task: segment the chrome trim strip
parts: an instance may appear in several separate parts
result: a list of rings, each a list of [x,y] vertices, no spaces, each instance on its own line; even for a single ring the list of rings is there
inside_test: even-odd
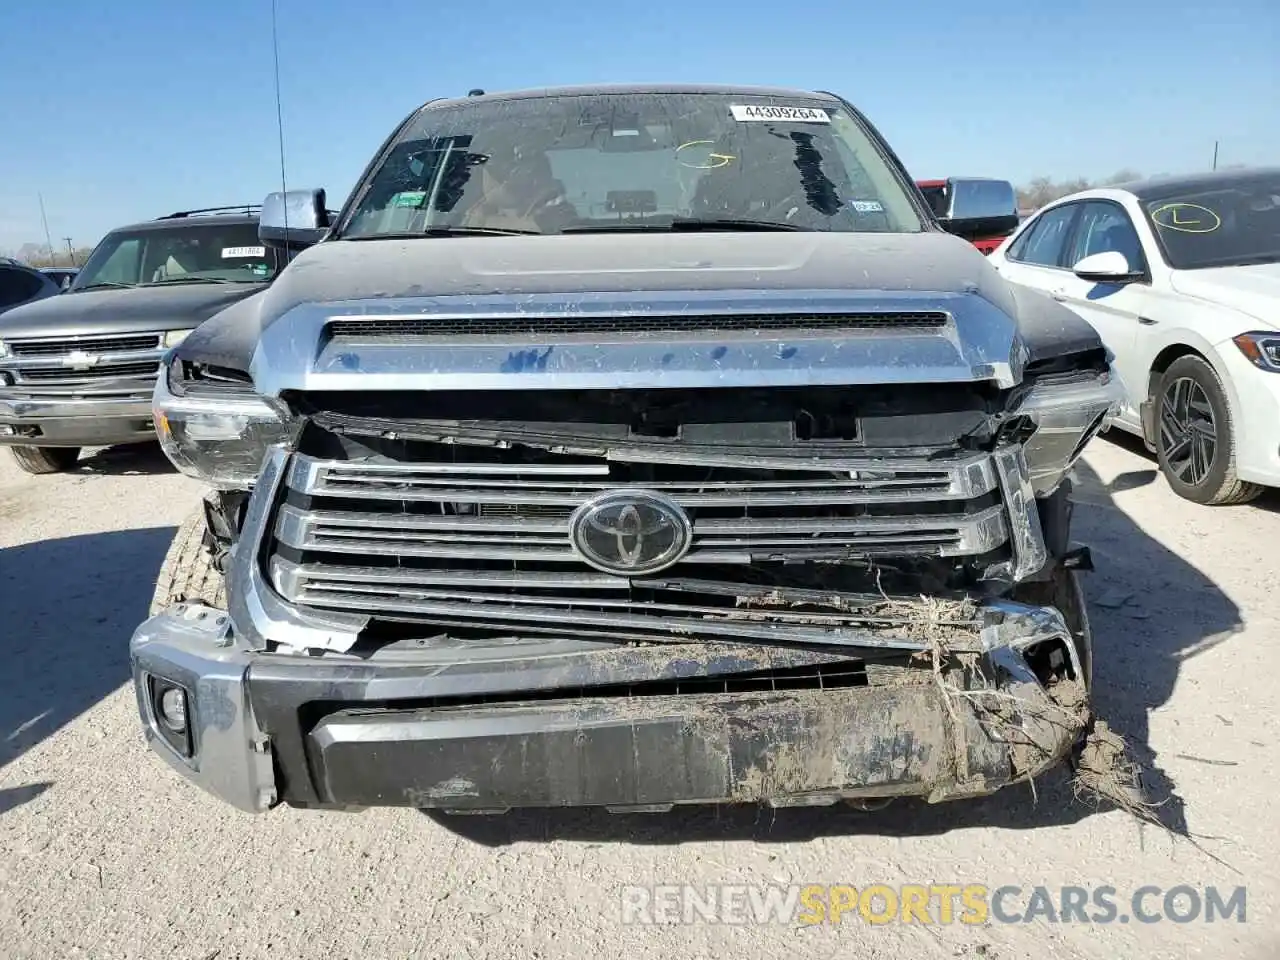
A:
[[[1015,582],[1025,580],[1043,568],[1048,560],[1048,551],[1044,540],[1038,508],[1023,447],[1019,445],[1006,445],[997,449],[994,456],[1008,518],[1014,556],[1011,573]]]
[[[297,564],[277,556],[270,560],[272,581],[283,596],[296,596],[301,580],[340,583],[356,583],[440,587],[461,586],[476,589],[517,587],[542,590],[577,589],[629,591],[633,580],[596,572],[488,571],[445,571],[411,568],[365,567],[315,563]]]
[[[361,591],[349,590],[335,591],[330,599],[352,609],[409,614],[430,623],[456,624],[475,629],[508,629],[515,636],[526,634],[576,635],[588,631],[593,635],[610,637],[627,636],[674,643],[685,643],[697,636],[719,639],[745,638],[785,643],[812,642],[842,646],[916,650],[929,649],[926,641],[903,636],[885,636],[870,629],[855,627],[851,621],[832,616],[828,626],[787,622],[764,622],[741,619],[708,620],[699,612],[718,608],[678,607],[662,608],[661,614],[683,611],[692,614],[688,617],[639,613],[583,610],[551,597],[530,602],[524,596],[511,603],[476,602],[463,595],[448,593],[418,597],[400,590],[393,596],[375,594],[364,597]],[[307,590],[303,595],[303,602],[322,601]]]
[[[866,479],[773,481],[757,484],[747,480],[711,483],[646,481],[646,486],[669,493],[686,506],[779,505],[825,503],[879,503],[972,499],[997,489],[997,475],[989,455],[979,454],[947,460],[847,458],[815,461],[781,458],[743,463],[736,456],[690,451],[673,452],[661,462],[694,465],[791,469],[801,474],[847,472],[866,473]],[[608,490],[631,485],[624,481],[536,481],[515,487],[465,479],[438,481],[418,465],[372,464],[362,461],[327,460],[298,455],[289,468],[289,488],[308,495],[367,499],[491,503],[523,502],[576,507],[591,490]],[[732,491],[724,494],[678,492],[687,487]],[[488,465],[452,464],[458,472],[487,469]],[[614,455],[612,462],[627,462],[633,458]],[[443,481],[456,484],[448,489],[435,485]],[[570,488],[564,494],[553,493],[556,487]],[[635,462],[657,462],[653,459],[636,457]],[[475,489],[482,483],[496,490]],[[784,491],[823,491],[798,494]]]
[[[534,294],[518,298],[496,295],[390,298],[294,305],[265,327],[249,367],[258,389],[272,397],[287,390],[318,391],[597,389],[918,383],[993,381],[1004,390],[1020,382],[1025,351],[1013,320],[975,291],[971,293],[804,290],[669,291],[637,293]],[[940,328],[851,330],[834,335],[758,329],[698,334],[600,336],[589,342],[559,334],[451,339],[449,345],[330,340],[326,329],[331,321],[358,322],[397,319],[516,317],[534,324],[539,316],[615,317],[660,313],[697,315],[898,312],[936,309],[950,314],[951,322]]]
[[[92,366],[82,370],[77,370],[63,363],[71,353],[28,356],[20,357],[16,355],[0,359],[0,365],[7,369],[20,371],[31,369],[63,372],[69,375],[96,373],[104,371],[123,365],[147,362],[156,364],[158,370],[163,356],[163,350],[151,349],[145,350],[116,352],[98,351],[93,353],[98,358]]]

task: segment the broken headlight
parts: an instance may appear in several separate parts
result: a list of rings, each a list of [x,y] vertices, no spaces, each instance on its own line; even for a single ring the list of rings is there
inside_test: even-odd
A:
[[[293,442],[298,426],[284,405],[254,393],[250,384],[209,378],[196,383],[186,378],[180,361],[173,360],[166,375],[159,376],[153,397],[153,414],[156,430],[165,453],[180,471],[220,489],[244,489],[254,484],[268,449],[274,445]]]
[[[1088,442],[1118,410],[1124,395],[1123,387],[1114,370],[1108,369],[1086,376],[1047,376],[1035,381],[1016,403],[1012,411],[1017,429],[1022,431],[1024,451],[1034,491],[1037,497],[1049,495],[1060,485]]]

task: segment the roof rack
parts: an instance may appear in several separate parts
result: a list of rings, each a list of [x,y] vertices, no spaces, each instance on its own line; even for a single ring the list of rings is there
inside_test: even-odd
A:
[[[261,204],[240,204],[236,205],[203,208],[177,212],[157,218],[161,220],[169,219],[184,218],[192,216],[236,212],[241,212],[245,215],[250,216],[261,212]]]

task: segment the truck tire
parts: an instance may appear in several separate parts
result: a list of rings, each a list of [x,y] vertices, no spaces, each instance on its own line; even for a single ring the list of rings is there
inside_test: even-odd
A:
[[[30,474],[48,474],[66,471],[76,464],[81,449],[77,447],[42,447],[21,445],[10,447],[14,458],[20,468]]]
[[[174,604],[185,602],[197,602],[222,610],[226,609],[225,577],[213,566],[213,554],[205,542],[205,519],[203,510],[197,509],[179,527],[168,550],[159,572],[149,615],[154,616]]]
[[[1154,398],[1156,449],[1159,466],[1172,490],[1183,498],[1202,505],[1240,505],[1256,499],[1265,489],[1260,485],[1240,480],[1236,474],[1236,435],[1226,394],[1213,367],[1200,356],[1188,355],[1175,360],[1162,375]]]

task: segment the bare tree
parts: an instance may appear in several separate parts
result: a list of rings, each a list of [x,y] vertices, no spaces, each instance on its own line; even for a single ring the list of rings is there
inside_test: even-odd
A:
[[[1033,210],[1062,197],[1096,186],[1109,186],[1139,179],[1141,174],[1126,167],[1110,176],[1096,182],[1082,177],[1057,182],[1046,176],[1036,177],[1018,189],[1017,194],[1020,209],[1028,209]]]
[[[14,253],[15,259],[35,268],[82,266],[93,251],[93,247],[83,247],[75,249],[73,254],[69,255],[66,251],[51,251],[47,244],[25,243]]]

